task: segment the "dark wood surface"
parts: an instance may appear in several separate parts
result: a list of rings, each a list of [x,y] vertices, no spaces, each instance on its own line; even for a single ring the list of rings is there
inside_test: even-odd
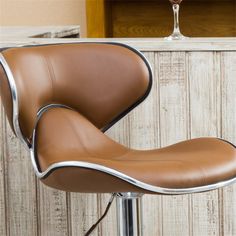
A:
[[[167,36],[172,32],[173,26],[173,15],[171,5],[168,0],[153,0],[149,1],[141,0],[114,0],[112,1],[106,1],[105,8],[106,15],[103,17],[103,21],[96,17],[97,13],[90,10],[90,15],[95,23],[98,25],[97,30],[98,32],[101,25],[105,25],[106,33],[100,34],[106,37],[162,37]],[[236,37],[236,0],[183,0],[180,6],[180,24],[182,32],[187,36],[194,37]],[[98,36],[98,34],[89,33],[90,37]],[[104,0],[92,0],[95,2],[101,2]]]

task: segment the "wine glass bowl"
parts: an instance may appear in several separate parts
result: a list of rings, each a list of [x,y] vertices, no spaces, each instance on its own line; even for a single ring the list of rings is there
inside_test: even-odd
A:
[[[180,2],[181,4],[182,0],[169,0],[169,1],[172,5],[172,7],[174,15],[174,27],[173,31],[171,35],[165,38],[167,40],[182,40],[188,38],[186,37],[180,32],[179,23],[179,12]]]

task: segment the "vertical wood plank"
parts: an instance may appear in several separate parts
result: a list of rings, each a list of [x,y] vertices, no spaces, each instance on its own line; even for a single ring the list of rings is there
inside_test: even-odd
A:
[[[98,211],[99,211],[97,201],[98,203],[98,194],[89,194],[75,193],[71,193],[71,225],[72,231],[71,229],[72,236],[76,236],[79,235],[83,236],[93,224],[97,221],[99,216]],[[93,236],[98,235],[98,229],[95,229],[93,233],[92,234]]]
[[[6,182],[7,186],[7,191],[6,195],[7,199],[7,212],[9,228],[9,235],[33,236],[37,234],[36,192],[35,183],[35,176],[32,169],[29,155],[28,151],[24,148],[20,142],[14,135],[10,128],[9,124],[7,124],[6,135],[4,150],[4,157],[7,164],[5,168],[7,176]]]
[[[164,53],[158,53],[158,64],[159,76],[160,98],[160,119],[161,147],[166,146],[179,141],[186,140],[188,137],[188,113],[187,90],[188,90],[186,74],[186,61],[184,52],[166,52]],[[188,207],[189,199],[188,195],[184,195],[180,196],[163,196],[162,201],[163,215],[162,213],[163,227],[163,235],[169,236],[170,235],[189,235],[189,211]]]
[[[112,27],[111,16],[112,14],[111,10],[112,10],[110,1],[98,0],[86,0],[86,5],[87,25],[87,37],[94,38],[99,38],[112,37]]]
[[[102,236],[108,236],[112,235],[113,236],[117,236],[117,217],[116,204],[116,200],[115,198],[110,209],[106,216],[99,227],[99,235]],[[99,201],[100,205],[100,209],[99,216],[101,216],[104,212],[106,208],[108,203],[111,196],[111,194],[100,194]]]
[[[39,211],[40,219],[40,235],[47,236],[67,236],[68,234],[69,229],[68,229],[67,204],[66,193],[61,191],[58,191],[54,189],[48,187],[39,182],[39,203],[40,213]]]
[[[6,200],[5,196],[6,192],[5,185],[5,170],[4,151],[4,143],[3,141],[5,133],[5,127],[4,129],[5,123],[5,117],[4,113],[3,108],[4,107],[0,106],[0,149],[0,223],[0,235],[4,235],[3,236],[7,235],[7,230],[6,211]],[[1,104],[1,99],[0,102]]]
[[[221,52],[221,71],[222,71],[221,75],[222,79],[222,138],[227,140],[236,145],[236,52]],[[223,235],[227,236],[231,236],[236,235],[236,184],[223,188],[223,209],[222,213],[223,221]]]
[[[219,123],[220,121],[220,79],[219,74],[220,65],[215,52],[191,52],[189,55],[189,73],[190,95],[190,105],[191,127],[191,138],[194,138],[204,136],[220,136],[220,131]],[[192,195],[193,221],[193,235],[219,235],[219,227],[220,223],[219,214],[218,190],[210,192]]]
[[[131,148],[146,149],[157,148],[159,144],[159,138],[158,115],[158,89],[157,80],[155,76],[155,69],[152,70],[154,75],[152,88],[148,97],[138,106],[129,114],[129,138],[130,142],[129,144]],[[155,56],[153,52],[147,52],[143,54],[149,62],[152,68],[154,68],[155,62]]]
[[[159,85],[158,80],[159,76],[159,72],[156,67],[157,63],[157,54],[150,52],[148,53],[144,53],[149,62],[153,70],[153,86],[148,98],[143,103],[140,107],[142,110],[139,111],[139,115],[143,117],[143,122],[144,126],[141,134],[142,139],[141,139],[144,144],[139,143],[139,147],[145,149],[152,149],[160,147],[160,140],[159,105],[160,101],[159,100]],[[145,194],[143,197],[143,235],[162,235],[163,228],[162,219],[162,197],[158,195]],[[135,146],[135,142],[133,145]]]

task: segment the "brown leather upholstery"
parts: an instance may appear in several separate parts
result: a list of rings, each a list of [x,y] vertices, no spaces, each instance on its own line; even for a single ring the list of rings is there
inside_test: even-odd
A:
[[[216,138],[202,138],[190,140],[160,149],[145,151],[132,150],[117,143],[106,136],[101,130],[111,125],[142,100],[149,92],[151,83],[150,78],[150,70],[143,58],[135,52],[121,45],[89,43],[77,44],[56,45],[9,49],[2,53],[13,74],[19,97],[19,114],[20,126],[24,136],[31,141],[33,130],[36,124],[37,112],[46,105],[55,103],[68,106],[73,109],[52,107],[44,112],[37,123],[35,143],[38,167],[43,171],[47,170],[51,165],[68,161],[93,163],[119,172],[144,183],[153,186],[174,189],[189,188],[214,184],[225,180],[229,180],[236,177],[236,150],[233,145]],[[42,180],[45,184],[58,189],[79,192],[150,192],[141,187],[136,186],[110,174],[89,168],[63,166],[59,168],[53,168]],[[12,107],[11,96],[4,71],[0,69],[1,95],[10,123],[12,123]]]
[[[2,52],[4,57],[11,69],[17,86],[19,102],[20,125],[23,133],[28,139],[31,137],[38,110],[47,104],[56,103],[67,105],[77,110],[86,117],[99,128],[103,128],[143,96],[147,91],[150,85],[149,77],[150,73],[143,59],[131,50],[123,46],[110,44],[100,44],[85,43],[81,44],[68,44],[9,49]],[[11,114],[8,110],[8,115],[10,118]]]
[[[13,115],[12,98],[9,85],[6,74],[3,68],[0,65],[0,92],[3,106],[4,106],[5,111],[7,115],[7,117],[13,131],[13,125],[12,121]]]
[[[37,131],[37,145],[38,159],[42,170],[46,170],[51,164],[68,160],[73,161],[82,161],[99,164],[111,168],[145,183],[166,188],[182,188],[193,187],[212,184],[223,180],[227,180],[234,177],[236,173],[236,149],[230,144],[215,138],[202,138],[190,140],[160,149],[145,151],[141,151],[129,149],[115,142],[109,138],[93,125],[84,117],[77,112],[64,108],[53,108],[44,113],[38,124]],[[128,184],[107,174],[102,174],[96,171],[78,169],[70,167],[54,170],[48,177],[43,180],[44,183],[63,190],[85,192],[103,192],[130,191],[135,189]],[[144,192],[140,188],[138,191]]]

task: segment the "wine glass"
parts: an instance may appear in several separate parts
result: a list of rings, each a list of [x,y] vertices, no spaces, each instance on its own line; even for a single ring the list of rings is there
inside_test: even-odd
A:
[[[186,37],[180,32],[179,23],[179,11],[180,3],[183,1],[181,0],[169,0],[172,5],[172,7],[174,15],[174,27],[173,32],[170,36],[165,38],[167,40],[180,40],[188,38]]]

